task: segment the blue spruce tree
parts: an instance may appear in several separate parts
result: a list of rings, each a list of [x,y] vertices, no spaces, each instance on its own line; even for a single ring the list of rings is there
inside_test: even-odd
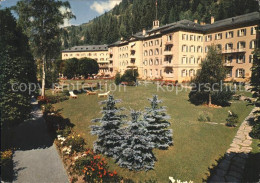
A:
[[[101,102],[101,104],[106,104],[103,108],[102,114],[103,114],[102,118],[100,118],[92,120],[92,122],[98,122],[101,124],[99,125],[95,125],[91,126],[92,129],[91,134],[93,135],[97,135],[98,137],[94,144],[94,151],[97,153],[101,153],[110,157],[112,157],[117,158],[119,154],[119,150],[121,145],[121,143],[123,136],[122,131],[120,128],[123,123],[122,119],[126,116],[118,114],[118,113],[124,109],[120,108],[117,108],[115,104],[120,102],[120,100],[115,100],[113,96],[110,95],[107,100]]]
[[[129,125],[125,130],[126,132],[124,136],[125,137],[123,141],[122,140],[121,150],[121,154],[117,160],[117,164],[122,167],[127,168],[130,170],[138,171],[142,170],[146,170],[147,171],[153,169],[156,159],[152,151],[153,147],[153,145],[150,141],[152,140],[151,139],[146,128],[146,123],[144,120],[140,120],[140,112],[132,111],[131,114],[132,120],[128,123]]]
[[[167,120],[171,119],[169,118],[171,117],[166,114],[166,108],[158,105],[163,101],[159,100],[158,101],[158,96],[154,95],[152,99],[148,99],[151,103],[151,107],[150,108],[146,108],[146,112],[145,113],[144,118],[147,122],[147,127],[146,127],[154,144],[155,148],[162,149],[168,149],[169,146],[173,145],[173,141],[172,136],[173,136],[172,132],[173,131],[167,128],[171,125],[170,124]]]

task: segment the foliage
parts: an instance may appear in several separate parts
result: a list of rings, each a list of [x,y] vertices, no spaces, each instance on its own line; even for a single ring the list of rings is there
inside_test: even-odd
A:
[[[13,153],[12,150],[4,150],[6,151],[1,151],[1,165],[4,166],[5,166],[6,163],[7,165],[8,161],[12,161],[12,157]]]
[[[115,83],[116,85],[120,85],[121,81],[121,77],[120,73],[117,73],[115,76]]]
[[[32,83],[36,84],[36,66],[32,56],[29,48],[28,39],[22,32],[22,31],[16,24],[15,18],[11,14],[10,10],[6,9],[4,10],[0,10],[0,59],[1,57],[0,66],[0,101],[1,121],[1,125],[2,129],[11,127],[18,124],[22,122],[29,117],[31,110],[31,106],[30,104],[32,95],[34,95],[34,92],[30,93],[28,85]],[[18,86],[22,86],[21,88]]]
[[[66,27],[66,29],[63,29],[62,38],[64,42],[63,46],[66,48],[77,45],[96,44],[110,44],[120,39],[120,37],[127,38],[133,34],[143,30],[143,28],[151,28],[153,20],[155,20],[156,9],[155,6],[155,1],[147,0],[123,0],[120,4],[114,7],[111,11],[100,16],[94,19],[88,23],[77,26]],[[160,0],[158,3],[158,19],[160,20],[160,24],[164,25],[181,20],[181,19],[185,18],[192,21],[197,18],[199,22],[210,23],[211,16],[215,16],[215,20],[220,20],[256,11],[259,11],[257,1],[253,0],[221,0],[217,1],[201,0],[186,1],[180,0]]]
[[[238,122],[238,115],[232,111],[229,111],[229,114],[227,119],[226,120],[226,126],[233,127],[235,127]]]
[[[191,98],[195,96],[195,101],[198,94],[199,99],[205,102],[205,98],[201,98],[201,96],[209,95],[208,96],[208,104],[211,105],[212,103],[212,92],[216,91],[220,92],[224,90],[222,90],[223,83],[222,83],[226,76],[226,70],[222,62],[221,56],[216,49],[214,45],[213,45],[209,47],[209,50],[205,59],[201,64],[201,68],[198,72],[194,80],[193,81],[193,86],[192,90],[189,95],[190,96],[190,101],[193,102]],[[218,93],[216,97],[217,97],[218,100],[218,97],[225,96],[220,94],[222,93]]]
[[[142,120],[139,119],[140,115],[140,112],[132,111],[131,114],[132,119],[129,123],[129,128],[128,126],[127,131],[124,135],[124,139],[122,142],[121,147],[121,151],[120,155],[117,160],[117,164],[122,167],[127,168],[130,170],[138,171],[143,170],[149,171],[148,170],[154,169],[154,166],[156,159],[152,151],[153,147],[152,139],[147,129],[146,128],[146,121]]]
[[[165,107],[159,106],[159,105],[162,101],[158,99],[158,95],[154,95],[152,99],[148,99],[151,103],[151,107],[146,108],[146,112],[144,116],[145,121],[147,122],[147,126],[146,127],[152,143],[153,141],[155,148],[164,149],[168,149],[169,146],[173,145],[173,141],[172,136],[173,136],[172,132],[173,131],[167,128],[170,127],[170,123],[166,120],[170,119],[170,116],[167,115]]]
[[[198,119],[198,121],[203,122],[210,122],[212,118],[212,115],[210,113],[204,112],[200,112]]]
[[[97,61],[89,58],[84,58],[80,59],[74,58],[70,58],[72,59],[68,59],[60,63],[63,65],[63,72],[62,72],[66,77],[70,79],[76,76],[82,75],[86,77],[86,78],[90,75],[97,74],[99,70],[99,67]]]
[[[79,135],[78,135],[73,134],[69,136],[68,137],[64,143],[64,146],[71,147],[71,153],[78,152],[82,152],[84,149],[84,145],[86,145],[86,144],[83,138]]]
[[[63,129],[58,129],[57,131],[57,135],[61,135],[63,137],[67,137],[71,134],[72,130],[71,127],[67,126]]]
[[[121,82],[128,82],[129,84],[134,83],[135,83],[137,78],[139,75],[137,70],[133,70],[129,69],[130,70],[126,70],[124,74],[123,74],[121,78]]]
[[[258,100],[254,103],[256,107],[260,107],[260,47],[258,43],[258,48],[255,49],[254,53],[252,70],[251,83],[253,95]],[[253,138],[260,139],[260,111],[259,108],[256,112],[255,110],[255,118],[252,130],[250,134]],[[258,31],[260,31],[259,29]]]
[[[122,135],[120,128],[123,123],[122,118],[125,116],[118,114],[118,113],[124,109],[120,108],[117,108],[115,104],[120,102],[120,100],[115,100],[113,96],[109,95],[108,99],[100,103],[105,105],[103,108],[102,114],[103,114],[102,118],[100,118],[92,120],[92,122],[98,122],[101,124],[99,125],[95,125],[91,126],[92,129],[91,134],[93,135],[97,135],[98,139],[97,140],[94,144],[94,151],[97,153],[101,153],[111,157],[117,158],[120,150]]]
[[[229,105],[229,101],[233,98],[232,97],[235,93],[236,92],[232,91],[230,87],[223,85],[222,86],[222,91],[220,88],[215,90],[216,91],[211,92],[212,102],[212,104],[223,106],[227,106]],[[203,86],[201,86],[202,90],[200,91],[197,89],[199,85],[200,84],[196,84],[196,87],[194,86],[189,94],[189,98],[190,102],[196,105],[199,105],[204,104],[208,102],[208,92],[203,91]]]
[[[101,158],[101,156],[97,154],[96,154],[91,150],[88,149],[82,157],[75,161],[74,170],[77,174],[82,175],[84,175],[84,180],[87,182],[119,182],[119,178],[116,171],[111,172],[108,170],[108,166],[107,163],[104,158]]]
[[[64,23],[64,19],[70,19],[75,17],[70,10],[69,12],[70,6],[69,2],[65,1],[65,2],[58,0],[41,0],[43,1],[35,0],[29,0],[31,1],[24,0],[20,0],[14,8],[17,13],[19,18],[18,23],[24,30],[24,31],[30,39],[30,46],[33,51],[35,59],[40,60],[42,67],[42,96],[45,96],[45,86],[46,72],[47,62],[49,62],[53,59],[59,54],[61,42],[60,41],[60,26]],[[61,9],[65,9],[62,13]]]

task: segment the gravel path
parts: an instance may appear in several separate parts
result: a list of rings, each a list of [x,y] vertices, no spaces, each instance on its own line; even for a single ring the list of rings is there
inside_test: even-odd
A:
[[[18,126],[16,130],[14,141],[15,145],[17,149],[14,154],[13,158],[14,164],[14,171],[15,173],[14,182],[29,183],[39,183],[43,182],[48,183],[64,183],[69,182],[68,177],[64,168],[63,164],[53,143],[53,139],[49,136],[45,122],[42,116],[42,112],[37,105],[37,101],[34,100],[32,103],[35,109],[32,111],[33,117],[32,119],[25,122]]]
[[[249,135],[250,131],[251,133],[252,128],[249,124],[251,120],[254,116],[253,112],[260,109],[254,108],[247,118],[244,121],[239,128],[237,133],[230,146],[223,158],[219,163],[214,169],[214,172],[212,177],[211,177],[209,182],[242,182],[244,169],[245,167],[246,159],[248,158],[248,154],[253,149],[250,147],[252,143],[252,139]]]

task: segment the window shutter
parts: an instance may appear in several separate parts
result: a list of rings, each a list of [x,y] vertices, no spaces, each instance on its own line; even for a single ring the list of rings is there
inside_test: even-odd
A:
[[[243,63],[245,63],[245,55],[243,55]]]
[[[217,34],[215,34],[215,40],[217,40]]]
[[[239,41],[237,44],[237,49],[239,49]]]
[[[237,35],[239,38],[240,34],[240,30],[237,31]]]
[[[236,62],[237,64],[238,62],[239,57],[237,55]]]
[[[245,37],[246,35],[246,31],[247,31],[245,27]]]

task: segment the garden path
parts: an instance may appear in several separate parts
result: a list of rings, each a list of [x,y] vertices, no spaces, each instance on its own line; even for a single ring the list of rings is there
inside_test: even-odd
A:
[[[250,121],[254,118],[254,111],[259,110],[258,108],[254,108],[249,115],[243,122],[239,128],[236,135],[231,144],[229,149],[227,151],[223,158],[219,163],[214,169],[213,176],[211,177],[209,182],[242,182],[243,180],[243,174],[245,166],[246,160],[248,157],[248,155],[252,149],[251,147],[250,147],[252,143],[252,139],[249,135],[252,129],[250,125]]]
[[[48,133],[47,127],[44,120],[41,110],[39,109],[37,101],[33,98],[32,105],[33,105],[32,118],[18,126],[15,132],[14,142],[16,149],[14,153],[13,159],[14,163],[14,182],[41,183],[41,182],[64,183],[69,182],[68,177],[65,170],[61,159],[53,143],[53,140]]]

